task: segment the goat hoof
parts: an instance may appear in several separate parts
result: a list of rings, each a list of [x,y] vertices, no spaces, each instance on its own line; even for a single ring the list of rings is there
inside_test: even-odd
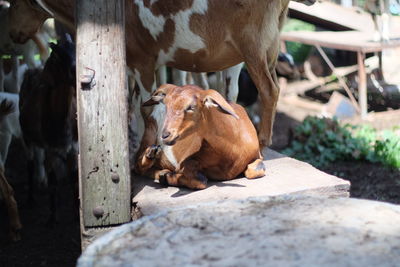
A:
[[[200,172],[198,172],[197,175],[197,180],[206,185],[208,180],[207,179],[205,175]]]
[[[14,242],[20,241],[21,240],[21,236],[20,229],[15,229],[17,230],[11,230],[10,233],[10,239]]]
[[[197,179],[198,183],[195,187],[195,189],[204,189],[208,186],[207,185],[208,180],[205,175],[199,172],[198,172],[196,176],[196,181]]]
[[[169,171],[164,171],[166,172],[161,172],[159,175],[158,182],[159,180],[160,185],[167,186],[169,185],[168,180],[168,176],[172,175],[173,174]]]
[[[161,146],[157,145],[153,145],[146,149],[146,151],[145,155],[148,159],[152,159],[151,160],[156,158],[160,152],[161,150]]]
[[[168,184],[167,180],[166,175],[160,175],[159,180],[159,184],[164,186],[168,186]]]
[[[260,139],[259,144],[260,150],[261,150],[266,147],[270,146],[272,144],[271,140],[267,139],[267,140]]]

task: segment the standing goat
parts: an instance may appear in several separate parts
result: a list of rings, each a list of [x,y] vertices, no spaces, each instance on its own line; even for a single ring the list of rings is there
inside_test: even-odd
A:
[[[279,92],[275,68],[279,50],[279,32],[283,25],[287,13],[289,0],[182,0],[178,1],[164,0],[153,1],[131,0],[125,2],[125,12],[126,54],[127,64],[134,74],[139,88],[135,92],[132,100],[139,111],[141,102],[147,99],[155,88],[155,70],[159,67],[165,65],[182,70],[194,72],[209,72],[223,70],[244,61],[258,89],[260,102],[263,107],[261,111],[261,118],[258,136],[261,147],[269,145],[272,137],[272,129]],[[75,1],[63,0],[11,0],[11,15],[12,27],[10,34],[14,41],[21,42],[25,41],[36,32],[45,19],[53,17],[64,23],[74,30]],[[144,119],[148,122],[152,110],[148,108],[146,113],[142,114],[137,112],[138,119],[143,123]],[[139,138],[145,140],[149,133],[145,133],[141,123],[138,133]],[[311,5],[315,0],[296,0]],[[150,145],[142,142],[143,146],[139,150]],[[148,129],[156,125],[144,128]]]
[[[390,10],[391,0],[366,0],[364,6],[366,11],[371,14],[374,24],[375,29],[374,34],[374,41],[382,41],[386,42],[390,40],[389,31],[390,26],[389,24],[390,14],[391,14]],[[377,15],[381,15],[381,27],[379,27]],[[395,3],[399,6],[399,0],[394,0]]]
[[[22,55],[28,68],[33,68],[40,64],[35,61],[35,54],[39,51],[43,60],[46,60],[48,56],[48,48],[47,41],[49,37],[42,31],[36,32],[26,44],[18,44],[13,42],[9,35],[9,31],[11,26],[9,20],[9,6],[6,4],[1,4],[2,8],[0,10],[0,91],[4,91],[5,87],[4,83],[5,81],[5,76],[2,55],[11,55],[11,64],[12,64],[10,76],[12,77],[12,81],[8,87],[8,92],[17,93],[19,92],[19,88],[22,81],[20,80],[21,76],[20,72],[18,56]]]
[[[44,67],[43,71],[36,69],[27,71],[20,92],[20,122],[26,144],[30,147],[39,147],[45,149],[45,167],[50,186],[51,212],[49,223],[52,224],[56,221],[57,176],[60,172],[59,167],[60,160],[72,164],[71,168],[72,172],[76,171],[75,160],[74,158],[77,153],[77,135],[76,112],[75,79],[75,46],[69,37],[67,40],[56,45],[51,43],[52,52]]]
[[[154,133],[150,136],[146,136],[154,145],[147,148],[139,158],[136,170],[141,174],[145,174],[170,185],[179,186],[185,186],[192,189],[205,189],[207,182],[207,178],[218,180],[231,180],[244,172],[245,176],[250,179],[260,177],[265,174],[265,169],[259,149],[257,134],[246,112],[240,105],[230,104],[217,92],[213,90],[203,90],[199,87],[190,85],[181,87],[169,84],[165,84],[155,91],[150,100],[146,101],[143,105],[148,106],[164,103],[155,107],[157,114],[157,129],[161,130],[148,129]],[[162,144],[158,144],[161,138]]]

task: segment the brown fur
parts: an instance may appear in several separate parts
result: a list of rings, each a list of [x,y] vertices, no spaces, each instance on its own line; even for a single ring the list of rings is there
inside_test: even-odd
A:
[[[260,154],[256,131],[245,111],[240,105],[227,103],[219,93],[213,90],[203,90],[195,86],[187,86],[179,87],[172,85],[163,85],[153,94],[152,99],[144,103],[144,105],[153,105],[163,100],[166,107],[166,114],[161,136],[164,144],[171,145],[172,151],[179,166],[174,167],[168,159],[167,155],[156,146],[149,147],[139,158],[137,165],[137,171],[160,180],[165,179],[169,185],[185,186],[194,189],[203,189],[206,185],[207,178],[218,180],[230,180],[245,172],[247,178],[254,178],[263,176],[265,172]],[[157,140],[157,133],[153,131],[154,140]]]
[[[261,145],[269,145],[272,134],[272,127],[279,90],[274,69],[279,48],[279,32],[287,12],[288,0],[232,0],[226,1],[208,0],[208,11],[204,15],[194,14],[190,19],[190,30],[204,40],[206,47],[194,53],[184,49],[178,49],[174,56],[174,61],[167,62],[168,66],[188,71],[203,72],[222,70],[244,61],[249,67],[249,72],[259,92],[262,109],[259,137]],[[125,2],[126,19],[127,63],[130,68],[138,71],[141,76],[142,83],[146,90],[151,91],[154,80],[154,73],[158,53],[169,48],[172,44],[175,32],[175,26],[173,21],[169,20],[165,24],[163,32],[155,40],[143,25],[138,16],[138,9],[132,0]],[[13,0],[11,4],[13,28],[11,32],[14,40],[22,42],[35,33],[41,24],[49,15],[39,8],[33,9],[28,0]],[[156,1],[152,6],[149,0],[143,2],[154,14],[166,17],[186,9],[192,5],[193,0],[183,0],[179,1],[163,0]],[[60,0],[43,0],[54,11],[55,17],[69,25],[74,25],[74,1]],[[23,20],[17,14],[24,14]]]
[[[7,181],[6,177],[4,175],[4,170],[0,168],[0,192],[5,202],[9,218],[9,233],[10,237],[13,241],[17,241],[21,239],[19,231],[21,230],[22,226],[20,219],[18,210],[17,203],[14,197],[14,192],[12,188]]]

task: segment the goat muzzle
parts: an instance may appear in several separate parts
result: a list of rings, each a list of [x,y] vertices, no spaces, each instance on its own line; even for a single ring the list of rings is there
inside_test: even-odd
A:
[[[164,139],[168,138],[171,134],[169,131],[163,131],[162,136],[163,140]]]
[[[175,144],[179,137],[180,136],[176,134],[172,134],[168,131],[163,131],[162,136],[162,140],[165,145],[171,146]]]

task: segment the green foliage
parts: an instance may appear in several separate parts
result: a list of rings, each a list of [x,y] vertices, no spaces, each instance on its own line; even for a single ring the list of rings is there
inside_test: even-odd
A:
[[[290,53],[293,57],[294,61],[297,63],[302,63],[305,61],[309,54],[312,48],[311,46],[295,42],[286,42],[286,46],[288,53]],[[296,31],[315,31],[315,25],[304,22],[300,20],[294,19],[288,19],[282,30],[283,32]]]
[[[0,55],[1,59],[10,59],[11,57],[11,55],[1,55],[1,57]],[[57,43],[58,42],[57,39],[51,38],[50,38],[49,42]],[[40,54],[35,54],[34,59],[36,60],[40,60]],[[23,56],[21,55],[17,57],[21,60],[23,59]],[[49,47],[49,53],[51,53],[51,49]]]
[[[371,162],[379,162],[387,166],[396,168],[400,168],[400,136],[396,135],[394,131],[386,131],[380,134],[370,126],[364,126],[340,125],[337,119],[332,119],[312,117],[307,117],[302,124],[295,128],[292,141],[289,147],[282,151],[285,154],[310,163],[315,166],[322,167],[327,165],[336,161],[351,160],[363,160]]]
[[[389,166],[392,166],[400,169],[400,138],[393,132],[388,131],[384,132],[382,140],[376,140],[375,147],[375,152],[379,159],[380,158],[383,163]]]

